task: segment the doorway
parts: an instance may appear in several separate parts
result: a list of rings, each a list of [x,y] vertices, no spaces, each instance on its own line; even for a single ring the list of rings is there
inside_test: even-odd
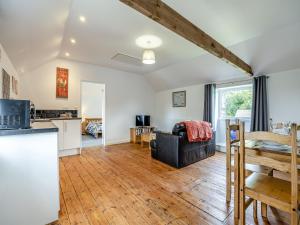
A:
[[[82,128],[82,148],[101,146],[105,145],[105,84],[95,82],[85,81],[81,81],[81,106]]]

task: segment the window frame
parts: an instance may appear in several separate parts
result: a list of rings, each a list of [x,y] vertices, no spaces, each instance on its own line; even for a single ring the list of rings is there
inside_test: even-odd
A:
[[[238,118],[236,117],[226,116],[222,116],[222,110],[225,110],[220,108],[222,108],[223,101],[222,100],[223,94],[232,90],[232,89],[236,89],[234,90],[239,91],[246,90],[250,88],[251,92],[253,89],[253,87],[252,83],[247,83],[249,84],[240,84],[232,85],[224,87],[217,87],[216,90],[216,110],[215,115],[217,120],[221,120],[230,119],[232,120]],[[242,117],[246,119],[251,119],[251,115],[250,117]],[[252,111],[252,106],[251,109]]]

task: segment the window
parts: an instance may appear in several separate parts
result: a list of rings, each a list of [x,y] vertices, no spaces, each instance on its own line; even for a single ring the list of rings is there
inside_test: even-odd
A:
[[[226,131],[226,119],[229,119],[233,121],[237,119],[241,120],[245,122],[245,127],[246,131],[250,130],[251,113],[252,105],[252,84],[247,84],[245,85],[234,86],[226,87],[217,87],[216,104],[216,113],[215,117],[216,125],[217,136],[216,137],[217,145],[225,146],[226,139],[225,135]]]
[[[242,117],[243,118],[250,118],[251,116],[252,100],[252,85],[245,85],[243,86],[238,86],[226,88],[218,88],[217,91],[217,101],[219,110],[218,111],[218,118],[227,119],[238,118]]]

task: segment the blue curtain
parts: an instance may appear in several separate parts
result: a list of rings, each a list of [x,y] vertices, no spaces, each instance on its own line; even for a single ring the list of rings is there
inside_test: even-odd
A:
[[[267,76],[258,76],[260,77],[255,77],[253,80],[253,100],[252,105],[251,126],[251,131],[268,131],[269,125],[268,110],[268,106],[267,85]]]

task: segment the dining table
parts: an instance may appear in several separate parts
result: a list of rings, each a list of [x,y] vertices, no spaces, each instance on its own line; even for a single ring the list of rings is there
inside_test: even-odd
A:
[[[291,147],[286,145],[282,145],[272,142],[267,141],[251,140],[245,140],[245,163],[270,167],[275,169],[278,168],[284,172],[289,173],[290,169],[291,155]],[[240,189],[239,184],[240,170],[239,163],[235,163],[235,162],[239,162],[239,147],[241,143],[237,142],[231,145],[234,148],[234,215],[235,221],[238,221],[239,215],[239,191],[236,191]],[[297,164],[300,164],[300,156],[299,152],[300,148],[300,142],[298,142],[298,155]],[[266,212],[266,211],[262,213],[266,216]]]

